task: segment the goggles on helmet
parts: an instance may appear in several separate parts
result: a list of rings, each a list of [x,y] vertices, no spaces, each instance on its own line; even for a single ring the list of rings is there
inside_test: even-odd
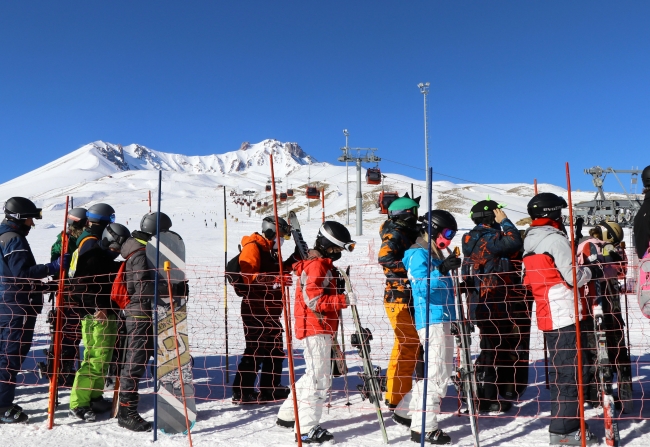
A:
[[[456,234],[456,232],[458,231],[447,228],[442,230],[441,229],[440,235],[444,238],[450,240],[452,240]]]
[[[86,215],[88,219],[94,219],[102,221],[107,221],[111,223],[115,223],[115,215],[114,213],[109,216],[102,215],[89,212],[88,211]]]

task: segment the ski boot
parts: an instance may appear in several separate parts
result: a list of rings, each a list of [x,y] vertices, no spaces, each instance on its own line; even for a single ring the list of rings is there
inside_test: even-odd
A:
[[[411,419],[406,417],[400,416],[396,413],[393,413],[392,417],[393,421],[394,421],[399,424],[408,427],[412,426],[411,425]]]
[[[550,445],[574,445],[581,446],[581,433],[579,429],[573,432],[566,434],[560,434],[550,433]],[[598,441],[594,434],[587,428],[585,434],[586,445],[590,445],[597,444]]]
[[[276,421],[276,425],[277,425],[284,428],[289,428],[293,429],[295,425],[295,421],[289,421],[279,418],[277,418]]]
[[[232,395],[232,404],[257,404],[260,393],[255,391],[251,392],[246,392],[242,393],[241,391],[237,390],[233,390]]]
[[[141,417],[137,410],[137,407],[133,407],[120,403],[118,415],[118,425],[131,431],[138,432],[147,432],[152,430],[152,424]]]
[[[258,403],[267,403],[274,402],[286,399],[289,395],[290,391],[291,390],[287,387],[280,386],[271,390],[267,389],[260,391],[258,399]]]
[[[309,444],[320,444],[334,439],[332,434],[318,425],[316,425],[306,434],[302,434],[301,437],[302,443]],[[297,440],[297,434],[296,436],[296,442]]]
[[[93,422],[96,420],[96,416],[90,407],[86,407],[82,407],[70,408],[69,413],[70,416],[83,420],[87,422]]]
[[[0,409],[0,424],[8,424],[23,423],[27,423],[29,419],[27,415],[22,412],[22,408],[18,405],[14,405]]]
[[[112,402],[107,401],[101,396],[90,400],[90,407],[95,413],[99,414],[109,412],[112,408]]]
[[[481,400],[479,404],[479,412],[490,412],[505,413],[509,411],[512,407],[512,403],[507,401],[495,401]]]
[[[441,430],[436,430],[434,431],[425,433],[424,438],[425,444],[442,445],[451,445],[451,438],[445,433]],[[411,440],[420,444],[422,440],[422,435],[415,431],[411,430]]]

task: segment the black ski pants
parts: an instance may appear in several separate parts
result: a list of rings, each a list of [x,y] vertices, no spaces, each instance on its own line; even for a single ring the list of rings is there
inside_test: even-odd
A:
[[[281,379],[284,359],[286,355],[283,348],[282,326],[280,322],[281,308],[275,309],[263,309],[252,307],[248,300],[242,300],[241,310],[246,346],[233,382],[233,389],[239,389],[243,395],[253,393],[258,370],[261,368],[259,387],[260,391],[271,391],[281,386]]]
[[[145,374],[147,364],[150,358],[154,353],[153,330],[153,320],[149,317],[141,317],[127,316],[125,322],[126,327],[124,361],[122,365],[120,376],[120,404],[136,408],[139,400],[138,389],[140,378]]]
[[[557,330],[547,331],[544,334],[549,354],[549,381],[551,405],[551,421],[549,427],[549,432],[559,434],[567,434],[580,429],[578,387],[577,383],[578,363],[577,338],[575,324]],[[589,329],[583,321],[581,327],[581,340],[583,347],[582,354],[583,367],[582,371],[583,383],[588,383],[589,367],[587,366],[584,346],[586,346],[586,333]]]

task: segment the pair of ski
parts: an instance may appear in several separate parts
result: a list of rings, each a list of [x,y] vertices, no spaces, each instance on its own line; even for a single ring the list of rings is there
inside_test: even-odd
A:
[[[370,402],[374,404],[384,443],[388,445],[388,439],[380,404],[382,399],[382,395],[379,375],[377,371],[373,366],[369,355],[370,351],[368,332],[367,329],[362,328],[358,312],[356,305],[350,305],[355,326],[355,333],[358,343],[354,343],[358,347],[363,363],[363,375],[360,375],[363,381],[363,385],[360,389],[362,396],[366,396]],[[300,253],[301,259],[308,259],[308,247],[302,235],[299,222],[295,213],[291,211],[288,217],[292,235]],[[345,283],[345,288],[347,292],[352,292],[352,286],[349,277],[349,266],[347,270],[339,269],[339,272]]]

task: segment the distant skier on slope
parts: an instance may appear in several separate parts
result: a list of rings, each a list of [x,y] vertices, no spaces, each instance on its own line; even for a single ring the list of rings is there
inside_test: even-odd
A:
[[[461,260],[454,254],[445,257],[442,250],[448,247],[457,231],[456,219],[449,212],[442,210],[434,210],[430,212],[432,224],[432,252],[428,255],[428,225],[429,213],[424,215],[419,230],[420,236],[404,255],[403,262],[408,274],[412,289],[415,314],[415,323],[420,344],[424,346],[426,341],[426,320],[429,313],[428,370],[427,393],[424,397],[424,381],[418,381],[415,388],[408,393],[395,410],[393,418],[398,423],[410,426],[412,441],[420,443],[423,436],[425,443],[439,445],[451,444],[451,437],[439,428],[437,416],[440,411],[441,400],[445,396],[452,370],[454,346],[454,338],[451,334],[451,322],[456,321],[454,294],[454,288],[450,272],[461,267]],[[425,433],[421,433],[421,414],[423,400],[426,400],[426,412]],[[427,268],[430,255],[431,259],[430,283],[428,285]],[[427,306],[427,284],[430,288]]]
[[[512,258],[522,250],[523,244],[520,233],[501,208],[497,202],[489,199],[477,202],[471,209],[470,216],[476,226],[462,237],[462,250],[464,257],[462,270],[463,278],[467,287],[470,319],[480,330],[480,353],[475,366],[479,404],[479,411],[506,412],[512,407],[511,401],[498,401],[499,387],[504,388],[507,398],[515,400],[515,374],[512,355],[516,350],[521,338],[511,311],[513,302],[518,301],[525,306],[524,297],[517,293],[515,286],[520,284],[520,277],[512,262]]]
[[[562,221],[562,209],[567,207],[566,200],[552,193],[540,193],[530,200],[527,207],[529,214],[533,220],[524,240],[524,284],[531,289],[536,303],[538,328],[543,332],[549,352],[549,378],[551,409],[551,421],[549,427],[551,445],[581,445],[578,392],[576,374],[582,374],[584,378],[583,383],[588,383],[589,375],[586,356],[576,350],[577,343],[577,335],[574,311],[574,295],[572,287],[581,288],[591,280],[593,267],[585,266],[577,269],[577,284],[573,285],[572,262],[574,255]],[[594,329],[581,322],[587,314],[587,304],[581,295],[579,305],[581,325],[581,342],[584,349],[587,342],[586,333]],[[598,442],[594,434],[587,429],[585,435],[587,444],[594,444]],[[577,371],[578,355],[583,355],[583,371]]]
[[[298,412],[303,443],[322,443],[333,439],[333,434],[320,426],[321,415],[331,383],[331,362],[332,336],[337,332],[339,323],[338,312],[350,305],[356,305],[357,299],[354,293],[345,293],[337,289],[338,272],[332,263],[340,259],[343,251],[352,252],[355,244],[345,226],[335,221],[326,221],[320,227],[314,248],[322,257],[299,261],[293,266],[299,278],[299,285],[296,289],[294,317],[294,330],[297,339],[303,340],[306,369],[304,375],[295,383],[298,405]],[[295,426],[293,402],[291,393],[282,405],[278,414],[277,424],[284,427],[291,428]]]
[[[23,358],[22,352],[28,352],[32,344],[33,327],[26,327],[42,310],[43,302],[42,294],[47,288],[38,280],[50,276],[59,277],[61,258],[47,264],[37,264],[26,237],[35,225],[34,220],[42,218],[42,209],[37,207],[31,200],[21,197],[12,197],[3,204],[5,217],[0,226],[0,311],[0,424],[26,423],[29,419],[20,406],[14,403],[17,373],[20,371]],[[70,256],[66,253],[63,258],[64,270],[68,267]]]
[[[406,270],[402,262],[404,254],[419,236],[419,227],[417,222],[419,203],[408,197],[400,197],[392,202],[388,209],[389,219],[382,224],[379,231],[382,241],[377,260],[383,269],[386,279],[384,298],[384,307],[394,333],[394,342],[386,374],[386,403],[389,408],[395,408],[412,387],[412,378],[416,365],[420,343],[414,323],[411,287]]]

